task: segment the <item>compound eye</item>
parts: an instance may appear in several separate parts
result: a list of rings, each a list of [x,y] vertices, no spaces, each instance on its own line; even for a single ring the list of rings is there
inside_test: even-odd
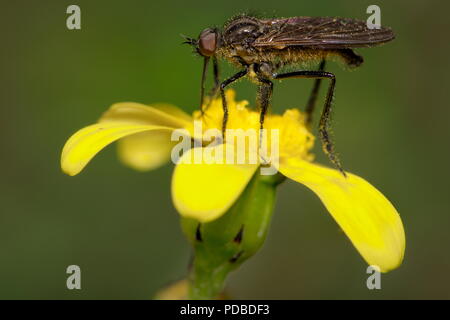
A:
[[[205,29],[200,35],[198,45],[199,53],[203,56],[213,56],[216,50],[217,40],[216,33],[214,30],[210,29]]]

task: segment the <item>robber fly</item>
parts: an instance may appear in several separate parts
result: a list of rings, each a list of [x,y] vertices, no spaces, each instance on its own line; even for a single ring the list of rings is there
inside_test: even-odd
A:
[[[394,39],[393,31],[389,28],[383,27],[375,29],[369,29],[364,21],[342,18],[316,17],[298,17],[274,19],[259,19],[251,16],[241,15],[232,19],[220,30],[216,28],[208,28],[203,30],[197,39],[186,38],[186,42],[192,45],[197,53],[204,58],[201,86],[201,108],[204,100],[204,86],[208,62],[212,57],[215,82],[214,96],[220,89],[223,105],[223,120],[222,129],[225,134],[228,117],[228,110],[224,89],[237,80],[246,76],[258,85],[257,104],[260,111],[260,125],[262,129],[265,116],[270,104],[274,79],[305,78],[316,79],[305,110],[309,125],[322,78],[330,81],[325,103],[319,123],[319,132],[324,151],[328,156],[333,164],[345,175],[338,159],[334,152],[334,147],[328,131],[330,122],[331,108],[336,79],[334,74],[325,71],[325,61],[330,58],[337,57],[350,67],[357,67],[363,62],[363,58],[352,50],[353,48],[370,47],[385,43]],[[220,58],[227,60],[242,70],[220,83],[218,62]],[[299,65],[311,61],[320,62],[318,70],[301,70],[292,72],[278,73],[282,67]]]

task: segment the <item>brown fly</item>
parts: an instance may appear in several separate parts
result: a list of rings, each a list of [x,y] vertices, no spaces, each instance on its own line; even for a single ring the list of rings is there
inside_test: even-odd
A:
[[[395,35],[390,28],[382,27],[374,29],[369,29],[365,21],[342,18],[314,17],[298,17],[275,19],[260,19],[246,15],[242,15],[232,19],[220,30],[216,28],[208,28],[202,31],[197,39],[187,38],[187,43],[191,44],[204,59],[201,86],[201,107],[204,100],[204,86],[208,62],[212,57],[215,83],[214,96],[219,89],[222,97],[224,115],[222,128],[225,133],[228,117],[228,110],[224,90],[229,85],[242,77],[247,76],[258,85],[257,105],[260,111],[260,124],[262,129],[265,116],[270,104],[274,79],[305,78],[316,79],[305,110],[310,123],[322,78],[330,81],[324,107],[319,124],[319,132],[325,152],[336,167],[345,175],[338,159],[334,152],[334,147],[328,132],[330,120],[332,102],[336,79],[334,74],[324,70],[326,59],[337,57],[350,67],[357,67],[363,62],[363,58],[354,52],[354,48],[375,46],[393,40]],[[219,58],[225,59],[243,69],[220,83],[218,63]],[[292,72],[278,73],[281,68],[287,66],[301,65],[307,62],[320,62],[318,70],[301,70]]]

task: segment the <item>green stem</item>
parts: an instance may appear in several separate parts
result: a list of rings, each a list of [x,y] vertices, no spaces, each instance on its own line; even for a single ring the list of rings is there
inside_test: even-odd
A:
[[[276,193],[276,186],[284,180],[283,175],[263,176],[257,172],[235,204],[220,218],[210,223],[200,224],[192,219],[182,218],[182,227],[194,248],[194,258],[189,277],[189,299],[216,299],[223,290],[228,274],[237,268],[260,249],[266,237],[272,216]]]

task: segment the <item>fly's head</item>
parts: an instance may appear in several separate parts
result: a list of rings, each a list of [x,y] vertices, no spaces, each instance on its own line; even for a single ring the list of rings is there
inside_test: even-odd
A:
[[[214,56],[219,47],[219,43],[220,35],[218,29],[208,28],[202,31],[197,39],[189,38],[185,37],[186,41],[183,43],[190,44],[194,49],[194,51],[203,57],[208,58]]]

